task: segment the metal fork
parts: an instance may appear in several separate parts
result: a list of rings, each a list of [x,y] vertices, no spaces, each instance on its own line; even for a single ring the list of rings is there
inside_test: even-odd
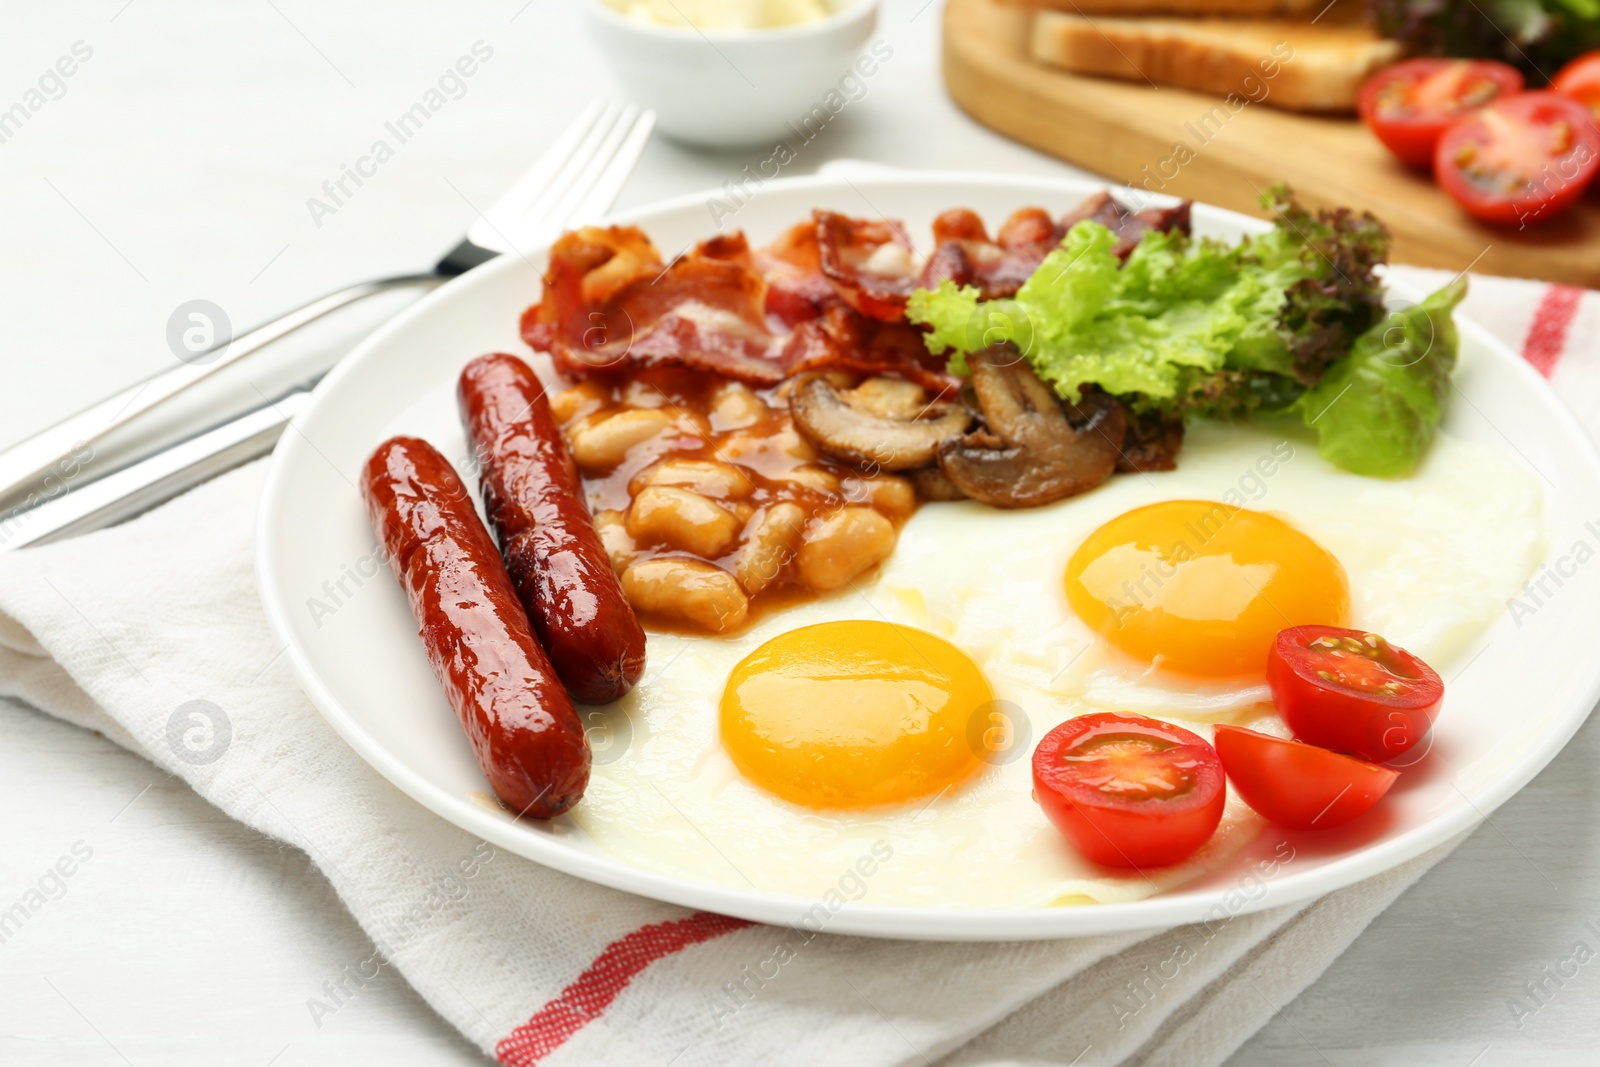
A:
[[[91,483],[81,478],[79,457],[105,436],[264,347],[338,309],[377,294],[403,288],[435,286],[501,254],[537,246],[570,225],[594,221],[607,210],[631,172],[653,128],[654,112],[599,100],[593,101],[519,180],[471,226],[463,240],[428,273],[399,275],[357,283],[312,301],[166,371],[107,398],[0,453],[0,504],[12,505],[9,513],[0,514],[0,549],[19,546],[4,536],[4,527],[21,514],[17,500],[31,489],[35,499],[49,495],[49,482],[59,487],[65,475],[80,479],[82,493]],[[115,470],[107,463],[92,476],[103,479]]]

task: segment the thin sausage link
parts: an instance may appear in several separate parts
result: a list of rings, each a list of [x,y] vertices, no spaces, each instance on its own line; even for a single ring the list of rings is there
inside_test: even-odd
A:
[[[610,558],[591,518],[575,465],[568,454],[541,382],[527,365],[512,355],[489,355],[473,361],[463,371],[457,388],[462,420],[481,462],[481,485],[487,511],[505,557],[510,576],[555,670],[576,701],[602,705],[618,699],[636,685],[645,664],[645,635],[619,583]]]
[[[496,547],[473,507],[470,494],[444,456],[420,439],[396,437],[379,446],[365,467],[361,484],[372,525],[410,602],[428,658],[495,794],[516,813],[547,819],[568,809],[581,798],[588,780],[590,756],[581,721],[535,636]]]

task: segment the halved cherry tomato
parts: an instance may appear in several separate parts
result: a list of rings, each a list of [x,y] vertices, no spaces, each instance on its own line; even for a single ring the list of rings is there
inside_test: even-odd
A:
[[[1457,121],[1439,141],[1434,168],[1441,186],[1471,215],[1483,221],[1500,224],[1541,222],[1555,216],[1578,199],[1600,169],[1600,130],[1584,106],[1556,92],[1540,91],[1520,94],[1494,103]]]
[[[1422,58],[1400,62],[1379,72],[1363,85],[1357,104],[1362,118],[1383,144],[1401,160],[1412,167],[1432,166],[1438,141],[1448,127],[1460,117],[1495,100],[1521,92],[1524,85],[1523,75],[1515,68],[1499,61]]]
[[[1211,837],[1220,821],[1225,801],[1225,776],[1215,750],[1201,737],[1180,727],[1140,716],[1098,713],[1066,721],[1045,735],[1033,754],[1034,796],[1052,822],[1087,859],[1106,866],[1129,868],[1157,867],[1175,863],[1189,856]]]
[[[1219,725],[1215,729],[1215,746],[1227,775],[1243,800],[1254,810],[1276,824],[1293,829],[1323,829],[1347,823],[1372,808],[1400,775],[1396,770],[1297,741],[1287,740],[1239,727]]]
[[[1575,100],[1589,108],[1594,121],[1600,124],[1600,51],[1592,51],[1573,60],[1560,69],[1551,83],[1551,89]]]
[[[1320,747],[1353,754],[1377,762],[1387,762],[1411,748],[1427,734],[1442,702],[1444,685],[1436,672],[1420,659],[1392,645],[1378,635],[1341,627],[1306,625],[1280,630],[1268,659],[1267,676],[1277,710],[1296,738]]]

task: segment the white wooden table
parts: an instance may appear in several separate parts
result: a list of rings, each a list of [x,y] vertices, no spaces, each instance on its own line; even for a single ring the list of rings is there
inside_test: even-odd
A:
[[[11,0],[0,11],[0,112],[19,101],[61,57],[90,51],[0,143],[0,293],[0,442],[10,442],[117,387],[169,366],[165,322],[177,304],[200,297],[217,302],[239,327],[352,279],[428,265],[509,182],[585,100],[616,89],[582,34],[572,0],[314,4],[309,0],[184,4],[160,0],[99,0],[27,5]],[[484,1060],[387,969],[332,1015],[314,1020],[306,1001],[373,950],[305,856],[239,826],[146,763],[101,739],[14,705],[0,713],[0,910],[21,897],[64,855],[91,853],[25,927],[0,945],[0,1063],[115,1064],[137,1043],[137,1064],[478,1064]],[[1600,1032],[1600,961],[1556,982],[1544,976],[1600,923],[1600,729],[1590,724],[1552,767],[1379,920],[1329,972],[1234,1057],[1237,1067],[1282,1063],[1453,1065],[1595,1063]],[[895,51],[867,92],[788,169],[803,174],[834,157],[910,165],[1061,175],[1070,169],[976,127],[945,98],[937,73],[938,0],[891,0],[880,33]],[[307,203],[478,40],[494,54],[451,102],[333,214],[314,219]],[[702,155],[657,139],[622,197],[624,205],[722,184],[765,153]],[[1546,1004],[1518,1024],[1507,1002],[1543,981]],[[345,344],[372,323],[359,314],[315,342]]]

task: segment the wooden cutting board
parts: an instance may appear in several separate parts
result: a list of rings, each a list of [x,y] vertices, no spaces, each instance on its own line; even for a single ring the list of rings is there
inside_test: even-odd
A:
[[[1031,13],[987,0],[948,0],[944,15],[943,62],[946,83],[954,101],[984,125],[1073,163],[1130,185],[1260,215],[1259,193],[1272,183],[1286,180],[1307,206],[1364,208],[1386,222],[1395,234],[1393,261],[1454,270],[1526,277],[1600,288],[1600,194],[1593,189],[1576,208],[1543,226],[1524,229],[1488,227],[1471,220],[1428,178],[1400,166],[1356,118],[1309,117],[1253,103],[1232,114],[1219,98],[1178,89],[1074,75],[1032,61],[1027,45]]]

